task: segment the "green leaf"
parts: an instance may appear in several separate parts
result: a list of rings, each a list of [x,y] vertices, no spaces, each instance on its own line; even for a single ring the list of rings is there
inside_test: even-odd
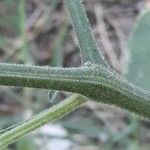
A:
[[[149,70],[150,62],[150,23],[150,11],[144,11],[139,17],[137,21],[134,29],[130,37],[128,45],[131,55],[128,72],[126,77],[128,77],[126,78],[135,84],[145,89],[150,90],[150,68]]]

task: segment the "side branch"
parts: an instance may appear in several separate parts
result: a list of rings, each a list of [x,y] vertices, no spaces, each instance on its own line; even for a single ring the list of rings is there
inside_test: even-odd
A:
[[[91,63],[100,64],[106,67],[107,65],[103,58],[103,56],[100,49],[98,47],[95,41],[94,40],[89,22],[87,18],[85,10],[82,5],[81,0],[65,0],[66,5],[69,11],[70,16],[72,20],[73,25],[76,32],[77,37],[79,42],[80,48],[80,50],[82,58],[83,63],[90,61]]]
[[[16,141],[21,137],[31,132],[31,131],[40,127],[51,121],[55,121],[70,113],[70,112],[74,110],[86,102],[86,98],[85,97],[80,95],[74,94],[74,95],[67,99],[55,106],[54,106],[39,114],[29,120],[23,122],[6,132],[7,133],[0,134],[0,149],[1,149]]]

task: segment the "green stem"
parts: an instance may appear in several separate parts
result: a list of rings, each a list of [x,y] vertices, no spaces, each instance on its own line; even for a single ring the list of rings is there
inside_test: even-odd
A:
[[[16,141],[26,134],[31,132],[31,131],[40,127],[51,121],[55,121],[70,113],[70,112],[74,110],[87,101],[85,97],[80,95],[74,94],[73,96],[63,101],[57,105],[51,108],[50,108],[43,112],[39,114],[30,120],[26,121],[23,122],[14,128],[8,131],[7,132],[0,135],[0,149],[1,149]]]
[[[58,35],[55,40],[54,43],[54,45],[52,49],[53,54],[52,55],[52,60],[50,64],[50,66],[56,67],[57,65],[57,67],[62,66],[63,62],[63,50],[62,52],[61,48],[65,40],[66,35],[68,27],[68,22],[66,21],[65,20],[62,26],[59,31]]]
[[[150,118],[150,93],[146,92],[130,83],[114,72],[113,72],[106,68],[98,66],[85,67],[77,68],[57,68],[32,66],[22,65],[4,64],[0,64],[0,85],[15,86],[30,87],[37,88],[41,88],[57,90],[63,90],[67,91],[81,94],[93,99],[98,102],[103,102],[108,104],[115,105],[127,110],[144,116]]]
[[[90,27],[88,19],[87,19],[85,10],[82,5],[81,2],[81,0],[65,0],[66,5],[68,8],[70,15],[71,18],[77,35],[80,47],[80,49],[82,56],[82,62],[85,63],[89,61],[90,62],[103,65],[108,67],[106,63],[102,58],[103,56],[100,51],[95,41],[93,35],[92,37],[91,27]]]
[[[26,62],[27,52],[26,46],[27,47],[26,43],[26,39],[25,24],[25,0],[20,0],[19,5],[19,19],[20,17],[19,21],[20,35],[22,42],[23,43],[21,49],[21,53],[20,51],[21,55],[20,53],[21,60],[23,61],[24,64]]]

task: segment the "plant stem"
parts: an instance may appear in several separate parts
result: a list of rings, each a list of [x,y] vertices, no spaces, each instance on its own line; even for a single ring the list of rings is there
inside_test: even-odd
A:
[[[27,63],[26,62],[27,57],[26,59],[27,55],[27,48],[26,50],[27,46],[26,39],[25,24],[25,16],[26,18],[25,11],[25,0],[20,0],[19,5],[19,9],[18,7],[19,11],[18,9],[19,13],[19,23],[20,33],[20,37],[22,41],[23,44],[22,45],[20,53],[21,61],[22,59],[23,63]]]
[[[150,118],[150,93],[147,92],[137,87],[130,83],[114,72],[111,71],[107,68],[96,66],[76,68],[57,68],[32,66],[22,65],[4,64],[0,64],[0,85],[15,86],[30,87],[37,88],[41,88],[57,90],[63,90],[67,91],[81,94],[94,100],[98,102],[103,102],[108,104],[115,105],[127,110],[144,116]]]
[[[82,62],[84,63],[88,62],[88,61],[96,64],[100,64],[108,67],[106,63],[103,59],[103,56],[100,51],[95,41],[91,31],[91,27],[90,27],[88,19],[87,19],[85,10],[82,5],[81,2],[81,0],[65,0],[66,5],[69,11],[70,15],[71,18],[75,29],[78,40],[79,41],[80,49],[82,56]]]
[[[31,131],[40,127],[51,121],[55,121],[70,113],[70,112],[74,110],[84,103],[86,102],[86,97],[80,95],[74,94],[74,95],[67,99],[59,103],[58,105],[54,106],[39,114],[33,118],[27,121],[25,121],[20,124],[14,128],[8,131],[7,132],[0,135],[0,149],[1,149],[16,141],[26,134],[31,132]]]
[[[55,40],[54,43],[54,45],[52,49],[53,54],[52,55],[52,59],[50,65],[50,66],[55,67],[59,67],[63,65],[63,51],[61,49],[62,46],[65,40],[65,39],[67,32],[68,26],[68,22],[66,21],[65,20],[62,26],[59,31],[58,35]]]

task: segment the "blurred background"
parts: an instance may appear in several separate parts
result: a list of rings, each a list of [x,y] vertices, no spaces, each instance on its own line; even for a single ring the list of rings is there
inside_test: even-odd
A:
[[[46,66],[52,66],[75,67],[81,66],[81,60],[79,52],[77,39],[70,22],[67,11],[62,0],[0,0],[0,62],[11,63]],[[9,146],[7,150],[96,150],[150,150],[150,121],[114,107],[103,104],[99,104],[92,102],[88,102],[87,104],[60,120],[54,123],[50,123],[35,131],[30,134],[16,143]],[[92,27],[92,30],[98,45],[101,46],[103,54],[108,62],[118,73],[137,85],[145,89],[150,90],[149,76],[150,52],[150,2],[149,0],[84,0],[83,5],[85,5],[88,17]],[[28,88],[5,87],[1,85],[0,90],[0,130],[4,129],[30,117],[58,103],[67,97],[71,95],[71,93],[60,91],[45,90]]]

